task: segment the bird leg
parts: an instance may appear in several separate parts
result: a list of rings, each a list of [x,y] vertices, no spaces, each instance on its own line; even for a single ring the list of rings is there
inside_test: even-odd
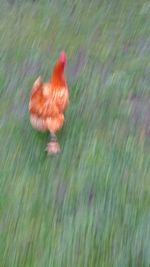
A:
[[[57,143],[57,138],[55,134],[54,133],[50,133],[51,139],[50,137],[50,141],[47,146],[47,147],[46,151],[47,149],[48,154],[55,154],[59,152],[60,152],[60,147],[58,141]]]

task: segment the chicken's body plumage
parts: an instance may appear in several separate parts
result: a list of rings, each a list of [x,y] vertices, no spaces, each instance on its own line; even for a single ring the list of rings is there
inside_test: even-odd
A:
[[[31,94],[29,104],[30,121],[32,126],[36,129],[40,131],[48,131],[54,136],[59,129],[63,126],[64,122],[64,112],[69,103],[69,92],[68,87],[66,81],[64,77],[64,68],[66,60],[65,56],[62,52],[57,62],[54,67],[51,77],[49,81],[45,83],[43,83],[40,77],[36,80],[31,91]],[[51,144],[53,143],[48,143]]]

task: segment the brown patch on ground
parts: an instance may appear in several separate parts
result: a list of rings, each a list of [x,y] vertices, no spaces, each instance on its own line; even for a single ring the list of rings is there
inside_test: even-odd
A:
[[[131,117],[136,126],[140,125],[146,129],[146,133],[148,134],[149,133],[150,135],[150,97],[136,96],[132,96],[130,100],[131,106]]]
[[[80,48],[77,52],[73,59],[73,61],[70,67],[69,68],[67,77],[70,78],[71,76],[71,79],[76,79],[85,66],[87,62],[87,57],[86,53],[83,48]]]
[[[131,109],[130,120],[133,126],[140,131],[140,142],[144,142],[143,141],[146,136],[150,136],[150,96],[146,97],[144,96],[140,96],[134,95],[130,98],[129,102],[131,106]]]

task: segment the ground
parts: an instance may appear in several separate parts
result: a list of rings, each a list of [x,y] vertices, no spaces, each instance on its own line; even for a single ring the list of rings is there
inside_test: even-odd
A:
[[[75,1],[71,0],[55,1],[42,0],[32,1],[10,1],[1,1],[0,17],[0,158],[0,266],[5,267],[134,267],[150,267],[150,261],[150,222],[150,138],[149,134],[150,92],[150,1],[137,0],[107,1]],[[48,134],[41,134],[32,129],[29,121],[28,110],[28,103],[31,87],[36,78],[41,75],[44,80],[48,79],[52,68],[61,49],[66,51],[68,58],[66,74],[70,91],[70,106],[65,114],[66,120],[65,125],[58,135],[62,151],[58,156],[48,156],[44,151],[49,138]]]

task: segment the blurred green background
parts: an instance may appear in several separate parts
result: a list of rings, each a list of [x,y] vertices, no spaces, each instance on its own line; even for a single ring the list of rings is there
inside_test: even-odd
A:
[[[0,157],[0,267],[150,267],[150,139],[149,135],[150,121],[150,1],[140,0],[95,0],[91,1],[71,0],[38,0],[34,1],[28,0],[0,0]],[[44,151],[49,138],[48,134],[42,134],[33,130],[29,122],[28,109],[28,103],[32,84],[40,74],[46,82],[61,49],[67,50],[68,62],[66,73],[67,79],[70,90],[70,106],[66,113],[66,123],[58,135],[59,141],[63,151],[57,156],[48,156]]]

